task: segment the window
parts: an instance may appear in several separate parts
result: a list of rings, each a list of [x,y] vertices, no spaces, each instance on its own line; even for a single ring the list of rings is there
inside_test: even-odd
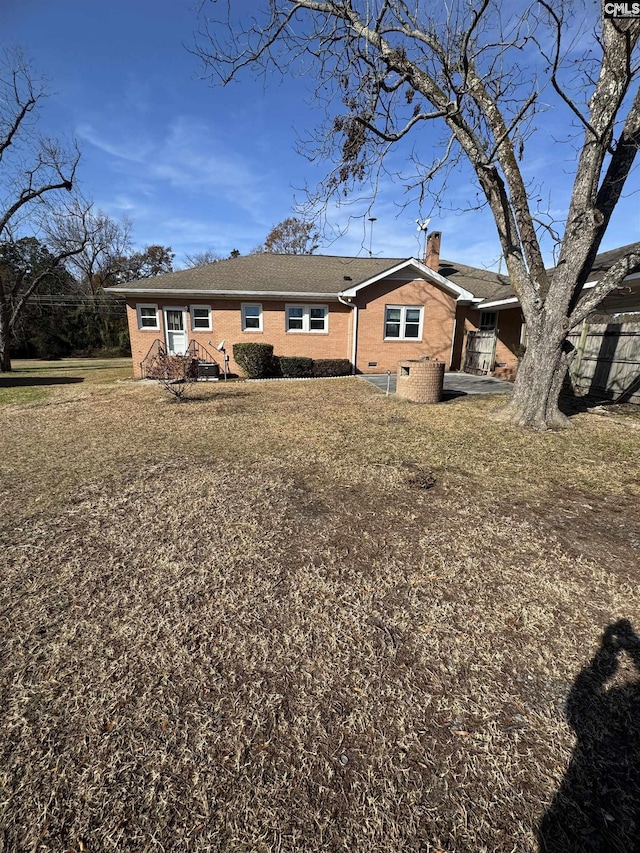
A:
[[[209,305],[190,305],[191,325],[191,329],[194,331],[202,330],[203,331],[212,331],[211,318],[211,310]]]
[[[418,306],[387,306],[385,310],[385,322],[384,339],[409,340],[421,340],[422,332],[423,308]]]
[[[263,330],[262,309],[262,304],[254,304],[242,303],[241,307],[242,319],[242,330],[251,332],[252,331],[260,332]]]
[[[480,330],[495,330],[497,326],[497,312],[493,311],[486,311],[481,313],[480,322]]]
[[[138,327],[142,330],[147,329],[159,329],[158,314],[158,309],[156,304],[137,304]]]
[[[299,332],[324,333],[328,332],[328,306],[302,305],[286,305],[286,332]]]

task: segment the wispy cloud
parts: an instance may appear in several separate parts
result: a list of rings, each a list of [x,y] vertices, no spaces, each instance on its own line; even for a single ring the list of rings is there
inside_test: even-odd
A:
[[[187,194],[223,196],[230,205],[242,208],[253,215],[257,212],[264,214],[269,198],[265,171],[240,153],[228,150],[216,138],[214,126],[182,116],[177,118],[159,135],[137,135],[125,127],[107,132],[85,122],[77,128],[78,137],[114,160],[110,165],[121,171],[124,163],[135,182],[147,184],[147,192],[153,185],[161,192],[163,185]]]
[[[153,149],[153,143],[148,140],[138,138],[133,141],[128,133],[123,133],[120,140],[117,134],[108,134],[89,123],[81,123],[76,128],[76,135],[82,141],[87,142],[95,148],[115,159],[137,164],[146,162]]]

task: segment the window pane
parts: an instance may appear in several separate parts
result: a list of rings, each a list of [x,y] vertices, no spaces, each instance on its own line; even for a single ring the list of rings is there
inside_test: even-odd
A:
[[[142,327],[148,327],[155,328],[157,325],[157,319],[156,310],[151,307],[140,307],[140,323]]]
[[[295,306],[287,309],[288,322],[287,327],[288,330],[303,330],[303,318],[304,310],[302,306]]]
[[[246,330],[255,329],[260,330],[261,316],[261,306],[258,304],[254,305],[242,305],[243,323],[243,329]]]
[[[418,338],[419,334],[419,323],[405,323],[405,338]]]
[[[401,318],[401,308],[386,308],[386,322],[399,322]]]
[[[406,319],[407,323],[419,323],[420,319],[420,308],[406,308]]]
[[[322,307],[310,307],[310,330],[320,331],[324,331],[325,329],[326,309]]]
[[[209,329],[209,310],[205,308],[193,308],[193,324],[194,328],[200,328]]]
[[[385,323],[385,338],[400,338],[400,322],[396,323]]]
[[[181,311],[170,310],[166,312],[167,324],[168,331],[183,331],[184,328],[183,323],[183,315]]]

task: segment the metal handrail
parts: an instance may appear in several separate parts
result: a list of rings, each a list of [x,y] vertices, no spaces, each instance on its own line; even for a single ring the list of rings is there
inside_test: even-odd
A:
[[[143,360],[140,362],[141,372],[141,377],[146,378],[146,366],[153,358],[162,358],[167,356],[167,352],[164,344],[161,339],[155,339],[152,344]]]
[[[204,346],[195,340],[191,340],[187,348],[186,354],[188,354],[200,361],[217,364],[216,360]]]
[[[142,378],[147,378],[148,367],[156,360],[168,357],[168,353],[164,342],[160,339],[155,339],[149,349],[145,357],[140,363]],[[213,364],[219,364],[216,360],[204,346],[193,339],[189,344],[185,354],[198,361]]]

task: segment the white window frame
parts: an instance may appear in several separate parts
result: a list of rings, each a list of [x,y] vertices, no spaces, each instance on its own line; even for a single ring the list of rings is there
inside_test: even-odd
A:
[[[285,330],[287,334],[328,334],[329,328],[329,306],[325,304],[315,304],[287,303],[285,306]],[[310,315],[312,307],[314,309],[319,308],[324,310],[324,329],[310,329]],[[289,329],[289,310],[293,308],[299,308],[303,309],[302,324],[302,329]]]
[[[193,332],[208,332],[212,331],[212,314],[210,305],[200,304],[193,304],[189,306],[191,330]],[[195,326],[195,310],[207,310],[207,316],[208,324],[206,327],[202,326]]]
[[[254,333],[258,333],[263,331],[263,308],[261,303],[241,303],[241,326],[243,332]],[[259,313],[258,316],[258,327],[247,327],[245,311],[248,308],[258,308]]]
[[[384,318],[383,337],[384,341],[408,341],[421,342],[423,335],[424,311],[424,306],[416,305],[407,305],[389,304],[385,306]],[[392,309],[400,310],[400,335],[396,337],[393,336],[389,337],[386,334],[386,327],[389,321],[387,321],[387,310]],[[407,310],[417,310],[420,312],[418,332],[418,337],[406,336],[406,314]]]
[[[151,303],[137,303],[136,308],[138,325],[138,329],[142,331],[151,331],[160,329],[159,318],[158,305]],[[155,314],[155,325],[143,325],[142,320],[142,310],[147,308],[153,310]]]

